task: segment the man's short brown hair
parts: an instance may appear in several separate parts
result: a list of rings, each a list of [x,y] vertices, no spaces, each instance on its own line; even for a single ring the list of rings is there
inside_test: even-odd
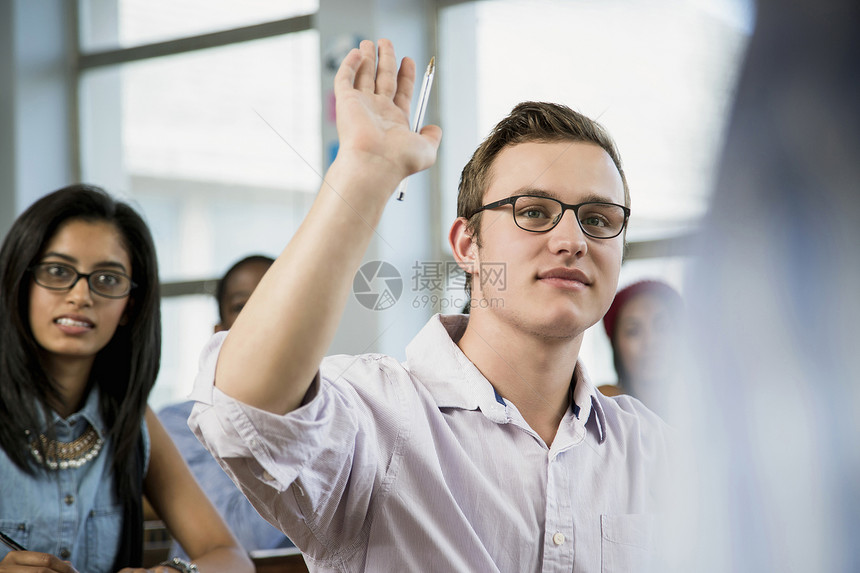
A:
[[[477,149],[462,171],[459,185],[457,215],[468,219],[468,228],[476,245],[481,247],[479,230],[482,213],[475,213],[482,205],[485,192],[490,181],[491,168],[496,157],[506,147],[529,142],[553,143],[562,141],[594,143],[604,149],[614,162],[623,183],[625,206],[630,207],[629,189],[618,151],[610,135],[599,123],[563,105],[543,102],[523,102],[514,107],[510,114],[499,122]],[[465,291],[471,295],[471,273],[466,272]]]
[[[563,105],[540,102],[523,102],[514,107],[510,114],[499,122],[477,149],[462,171],[459,186],[457,216],[469,219],[469,229],[475,242],[480,246],[479,228],[481,213],[474,214],[482,205],[485,192],[490,181],[491,168],[496,157],[506,147],[528,142],[552,143],[562,141],[594,143],[604,149],[613,161],[622,179],[626,207],[630,205],[628,185],[622,166],[620,156],[610,135],[599,123]]]

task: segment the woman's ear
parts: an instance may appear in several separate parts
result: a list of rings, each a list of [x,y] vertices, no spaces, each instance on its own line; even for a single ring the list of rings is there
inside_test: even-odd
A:
[[[478,246],[473,237],[473,232],[468,226],[468,221],[463,217],[458,217],[454,222],[449,232],[449,243],[451,246],[454,258],[462,270],[467,273],[472,273],[477,256],[477,252]]]

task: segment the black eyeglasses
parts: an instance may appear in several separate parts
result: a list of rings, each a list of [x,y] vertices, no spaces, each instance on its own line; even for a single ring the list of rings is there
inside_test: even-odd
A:
[[[81,278],[86,279],[90,289],[94,293],[107,298],[121,298],[127,296],[136,285],[129,276],[119,271],[101,270],[86,274],[80,273],[73,267],[64,263],[52,262],[35,264],[29,269],[33,276],[36,283],[41,286],[50,290],[67,291],[74,287]]]
[[[624,206],[612,203],[590,201],[574,205],[567,204],[549,197],[529,195],[517,195],[482,206],[474,212],[472,216],[482,211],[496,208],[510,204],[515,224],[522,229],[531,232],[545,232],[554,228],[561,220],[566,209],[573,210],[580,227],[584,234],[590,237],[600,239],[611,239],[621,234],[627,223],[631,210]]]

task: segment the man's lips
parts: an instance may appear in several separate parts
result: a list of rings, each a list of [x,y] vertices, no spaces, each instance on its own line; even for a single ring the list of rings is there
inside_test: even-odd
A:
[[[589,286],[591,282],[585,273],[578,269],[572,268],[554,268],[537,274],[539,280],[562,284],[569,283],[581,283],[582,285]]]

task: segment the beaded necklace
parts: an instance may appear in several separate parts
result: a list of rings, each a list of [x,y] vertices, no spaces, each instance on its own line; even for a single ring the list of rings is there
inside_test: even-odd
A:
[[[44,434],[40,434],[37,438],[30,443],[30,452],[39,464],[51,470],[62,470],[72,468],[79,468],[97,457],[102,448],[104,441],[93,427],[89,426],[87,430],[79,437],[71,442],[62,442],[55,440],[49,440]]]

